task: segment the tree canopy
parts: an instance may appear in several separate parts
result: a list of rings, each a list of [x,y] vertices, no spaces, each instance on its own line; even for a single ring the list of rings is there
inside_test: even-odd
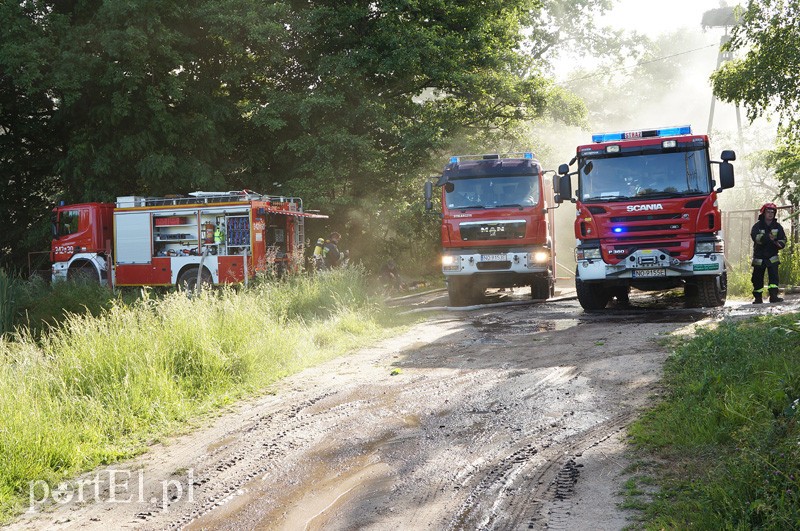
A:
[[[769,112],[777,112],[779,124],[779,132],[776,149],[770,153],[768,159],[775,169],[776,176],[780,184],[780,194],[794,204],[798,204],[800,183],[800,24],[800,3],[796,0],[750,0],[745,10],[739,14],[739,24],[733,28],[726,50],[735,56],[712,75],[713,90],[716,96],[725,101],[743,104],[751,121]],[[740,52],[742,57],[734,57]]]
[[[712,75],[714,94],[724,101],[743,104],[747,109],[748,117],[752,120],[773,109],[778,113],[782,125],[796,136],[800,131],[800,24],[800,3],[796,0],[751,0],[740,17],[740,23],[733,28],[726,50],[735,56]],[[736,57],[736,53],[743,53],[742,57]]]
[[[459,136],[501,137],[526,121],[546,115],[574,124],[585,118],[584,103],[549,81],[546,60],[568,32],[587,46],[597,46],[585,24],[580,32],[547,24],[608,7],[609,0],[557,1],[545,8],[541,0],[489,0],[474,3],[455,0],[326,0],[312,1],[200,0],[190,3],[167,0],[24,0],[0,4],[0,162],[4,225],[13,228],[0,248],[0,262],[7,259],[22,235],[46,217],[47,206],[59,198],[69,202],[113,200],[117,196],[247,188],[279,195],[295,195],[335,216],[375,198],[408,200],[408,179],[418,179],[432,156]]]

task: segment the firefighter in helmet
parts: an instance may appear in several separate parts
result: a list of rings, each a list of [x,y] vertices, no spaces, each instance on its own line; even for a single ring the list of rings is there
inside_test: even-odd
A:
[[[344,264],[348,254],[348,251],[340,251],[338,246],[341,236],[338,232],[332,232],[330,235],[323,248],[323,257],[326,269],[330,269]]]
[[[314,269],[318,271],[325,269],[324,254],[324,247],[326,242],[325,238],[320,237],[316,242],[313,252],[312,260]]]
[[[779,276],[778,272],[779,260],[779,251],[786,246],[786,235],[783,228],[776,220],[777,206],[773,203],[766,203],[761,207],[757,222],[753,226],[751,230],[751,238],[754,243],[752,265],[753,269],[752,280],[754,300],[753,304],[763,304],[762,294],[767,290],[769,294],[769,302],[780,302],[784,300],[778,296],[778,290]],[[767,288],[764,287],[764,272],[767,272],[769,283]]]

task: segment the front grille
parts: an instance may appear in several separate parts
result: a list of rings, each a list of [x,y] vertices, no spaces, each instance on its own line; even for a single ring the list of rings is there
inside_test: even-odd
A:
[[[678,230],[681,228],[680,224],[674,224],[670,225],[647,225],[629,226],[625,228],[625,231],[629,233],[638,232],[657,231],[674,230]]]
[[[511,268],[511,261],[494,261],[492,262],[478,262],[476,265],[477,269],[482,271],[493,270],[507,270]]]
[[[634,222],[643,221],[658,220],[681,219],[683,214],[677,213],[669,213],[667,214],[652,214],[629,216],[610,217],[610,222]]]
[[[467,241],[494,240],[502,240],[521,239],[525,237],[526,225],[526,221],[511,221],[507,222],[469,222],[461,223],[459,227],[462,240]]]

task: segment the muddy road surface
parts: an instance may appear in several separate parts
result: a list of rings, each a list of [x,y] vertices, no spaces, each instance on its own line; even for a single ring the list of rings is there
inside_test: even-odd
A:
[[[620,529],[627,525],[626,513],[617,508],[626,468],[625,428],[656,395],[663,362],[668,355],[667,338],[722,319],[768,312],[798,311],[798,299],[760,307],[735,302],[718,309],[685,308],[680,301],[657,301],[645,293],[632,297],[630,306],[611,307],[603,313],[586,313],[568,296],[543,303],[531,303],[517,292],[492,294],[493,305],[468,310],[436,312],[403,335],[292,376],[274,387],[274,394],[242,403],[190,434],[161,443],[140,458],[92,472],[51,493],[32,496],[30,511],[11,527],[27,529],[376,529]],[[434,293],[407,302],[409,308],[445,305],[445,299]]]

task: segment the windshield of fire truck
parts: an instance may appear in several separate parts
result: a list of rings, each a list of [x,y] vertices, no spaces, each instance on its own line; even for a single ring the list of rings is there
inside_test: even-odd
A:
[[[491,177],[483,176],[470,178],[452,179],[445,185],[445,205],[451,209],[486,208],[511,207],[525,207],[540,204],[540,192],[538,180],[535,176],[501,176]]]
[[[712,188],[709,164],[706,149],[675,152],[644,154],[639,152],[587,157],[580,162],[578,190],[581,201],[610,201],[630,199],[677,197],[682,196],[708,194]]]

